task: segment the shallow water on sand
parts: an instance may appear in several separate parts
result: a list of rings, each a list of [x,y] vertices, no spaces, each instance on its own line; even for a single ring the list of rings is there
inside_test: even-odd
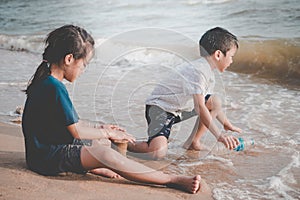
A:
[[[216,73],[216,79],[218,83],[216,87],[216,92],[224,101],[224,108],[229,118],[235,124],[241,127],[244,131],[241,137],[255,139],[255,146],[247,149],[242,152],[228,151],[216,142],[212,135],[208,132],[201,141],[208,147],[207,151],[197,152],[187,151],[181,147],[191,131],[196,118],[190,119],[174,126],[169,147],[168,157],[157,165],[151,166],[165,171],[192,175],[201,174],[213,188],[214,199],[296,199],[300,196],[299,189],[300,174],[299,157],[300,128],[298,122],[300,118],[299,114],[300,91],[287,89],[281,86],[273,84],[266,80],[226,71],[223,75]],[[80,78],[73,84],[66,83],[67,87],[81,118],[93,121],[99,121],[116,124],[125,128],[140,140],[144,140],[146,136],[146,122],[144,116],[144,101],[158,79],[168,73],[169,68],[160,69],[157,75],[155,65],[144,65],[143,68],[121,63],[117,66],[112,65],[105,71],[95,67],[100,63],[96,60]],[[0,72],[12,75],[20,74],[19,79],[3,81],[1,85],[1,121],[7,122],[17,116],[14,112],[15,106],[24,104],[25,96],[20,90],[25,88],[27,78],[32,74],[34,69],[31,65],[32,61],[38,60],[38,56],[24,52],[14,52],[1,50],[8,63],[13,63],[14,68]],[[23,62],[25,58],[31,58],[30,62]],[[29,65],[32,70],[26,70]]]

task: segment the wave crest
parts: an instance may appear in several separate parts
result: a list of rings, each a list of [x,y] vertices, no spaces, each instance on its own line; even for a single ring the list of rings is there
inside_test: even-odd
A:
[[[253,37],[250,37],[241,39],[240,43],[240,47],[229,70],[240,73],[249,74],[267,79],[284,85],[300,87],[300,38],[284,39],[278,39],[268,40],[264,38],[248,39]],[[0,48],[8,50],[19,51],[26,51],[40,54],[43,50],[44,40],[41,36],[35,35],[28,36],[16,35],[0,35]],[[198,51],[197,43],[193,44],[186,44],[181,42],[175,45],[177,50],[183,54],[183,56],[196,60],[199,54]],[[117,42],[112,44],[102,51],[100,57],[105,60],[105,52],[116,51],[123,47],[129,46],[134,44],[134,42],[129,41],[125,42]],[[177,63],[169,57],[162,54],[162,55],[157,56],[165,60],[171,65]],[[107,41],[101,37],[96,40],[96,48],[101,47],[104,41]],[[147,61],[142,59],[148,56],[147,51],[145,51],[145,56],[141,55],[138,60]]]
[[[35,35],[37,36],[15,35],[2,35],[4,34],[0,35],[0,48],[8,50],[17,51],[27,51],[37,53],[41,52],[43,48],[43,38],[40,36]]]
[[[300,39],[278,39],[276,40],[259,40],[261,41],[245,40],[240,42],[240,48],[235,56],[235,60],[229,70],[241,73],[252,74],[264,78],[277,82],[285,84],[290,84],[300,86]]]

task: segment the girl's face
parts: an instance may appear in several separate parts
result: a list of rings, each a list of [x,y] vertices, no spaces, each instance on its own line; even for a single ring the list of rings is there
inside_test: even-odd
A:
[[[87,56],[86,58],[76,59],[73,58],[73,56],[70,60],[70,62],[64,69],[64,78],[70,82],[74,82],[84,71],[89,62],[92,58],[93,55],[92,50]]]
[[[71,82],[75,81],[79,76],[83,73],[86,66],[85,60],[83,59],[79,59],[75,60],[75,58],[71,65],[67,68],[66,67],[65,74],[65,79]]]
[[[217,68],[220,72],[224,72],[232,63],[233,62],[233,58],[237,50],[237,48],[238,47],[234,46],[228,51],[227,50],[226,57],[222,52],[220,55],[219,59],[217,63]]]

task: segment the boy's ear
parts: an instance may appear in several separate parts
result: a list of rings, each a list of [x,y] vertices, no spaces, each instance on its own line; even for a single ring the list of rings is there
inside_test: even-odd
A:
[[[73,58],[73,54],[67,54],[65,57],[64,61],[66,65],[70,65],[73,61],[74,57]]]
[[[222,53],[220,50],[216,50],[214,54],[215,59],[218,61],[220,60]]]

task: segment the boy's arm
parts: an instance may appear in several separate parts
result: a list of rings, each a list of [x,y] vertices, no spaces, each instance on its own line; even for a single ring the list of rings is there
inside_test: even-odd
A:
[[[227,131],[229,130],[235,132],[242,133],[242,129],[240,129],[240,128],[233,125],[231,123],[223,111],[219,112],[217,116],[217,120],[223,125],[225,130]]]
[[[205,105],[205,99],[204,95],[200,94],[196,94],[194,95],[193,96],[194,102],[194,106],[196,113],[200,116],[200,120],[211,132],[216,138],[219,142],[221,142],[229,149],[234,149],[239,143],[238,138],[231,136],[224,136],[219,129],[215,124],[213,121],[209,111]]]

